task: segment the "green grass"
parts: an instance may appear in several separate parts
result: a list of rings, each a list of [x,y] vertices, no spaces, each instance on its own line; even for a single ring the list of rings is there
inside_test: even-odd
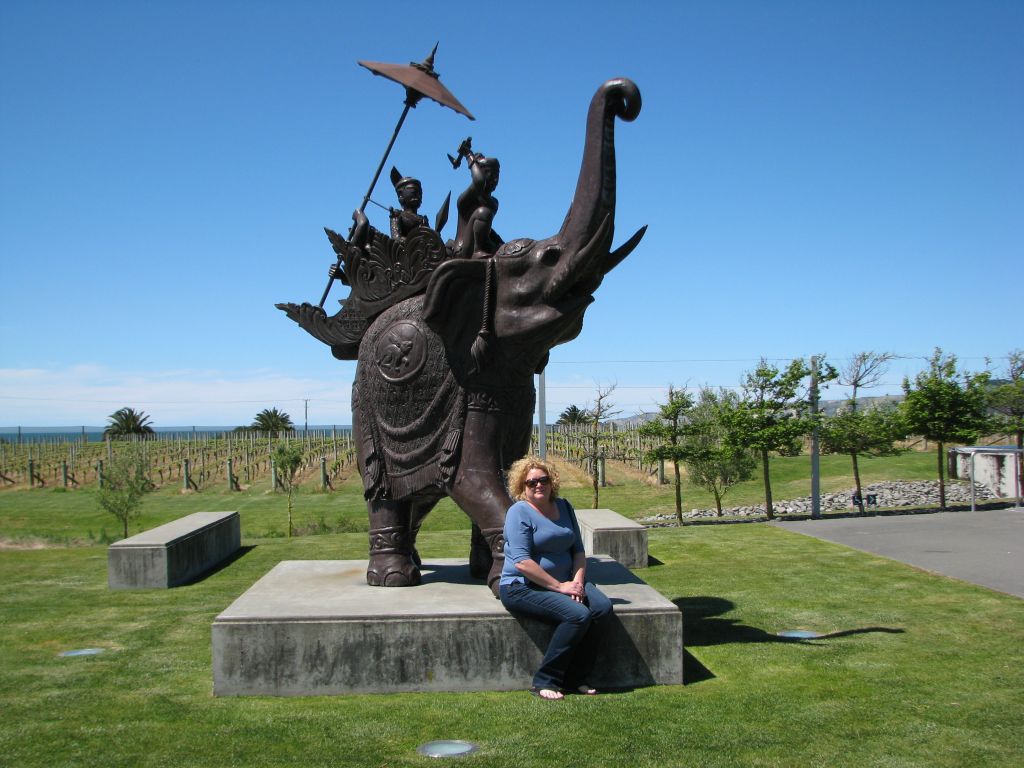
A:
[[[1011,766],[1024,757],[1024,662],[1020,642],[1024,629],[1024,601],[776,528],[751,525],[651,530],[650,552],[660,563],[640,575],[684,609],[688,686],[655,687],[552,705],[519,692],[275,698],[213,698],[209,628],[214,617],[281,559],[364,558],[363,533],[248,541],[251,551],[198,584],[170,590],[110,592],[106,587],[106,553],[103,547],[0,552],[0,618],[4,627],[4,651],[0,656],[0,752],[11,766],[422,766],[435,764],[413,751],[422,742],[439,738],[466,738],[482,748],[463,763],[480,766],[622,765],[627,766]],[[421,546],[427,557],[464,555],[465,531],[425,532]],[[808,628],[835,636],[807,642],[780,641],[774,634],[784,628]],[[58,658],[60,650],[105,647],[100,657]]]
[[[238,509],[242,517],[246,554],[197,584],[171,590],[111,591],[106,588],[106,548],[92,542],[118,529],[113,518],[99,511],[92,491],[21,490],[0,492],[0,538],[45,540],[51,548],[0,551],[0,623],[4,644],[0,658],[0,756],[11,766],[424,766],[436,763],[415,753],[416,745],[438,738],[464,738],[480,745],[482,751],[459,762],[481,766],[621,765],[630,766],[1015,766],[1024,761],[1024,601],[764,524],[650,530],[650,554],[660,563],[638,573],[684,610],[687,686],[655,687],[552,705],[519,693],[213,698],[209,625],[217,615],[277,563],[287,559],[361,559],[366,557],[365,508],[359,488],[351,481],[329,495],[303,488],[296,503],[296,527],[325,526],[346,532],[284,539],[286,498],[259,485],[241,494],[212,489],[186,495],[168,487],[149,496],[133,531],[149,528],[192,511]],[[466,556],[469,520],[447,500],[428,519],[419,542],[425,558]],[[645,486],[617,467],[600,504],[634,516],[672,507],[672,488]],[[931,453],[864,462],[864,480],[931,478]],[[807,457],[773,459],[777,498],[807,494]],[[849,487],[849,462],[839,457],[822,457],[825,491]],[[809,629],[831,635],[811,642],[781,641],[779,629]],[[760,485],[755,480],[734,490],[727,504],[760,500]],[[579,507],[590,506],[589,489],[568,483],[564,493]],[[100,657],[58,658],[60,651],[90,647],[107,649]],[[691,488],[685,507],[710,506]]]

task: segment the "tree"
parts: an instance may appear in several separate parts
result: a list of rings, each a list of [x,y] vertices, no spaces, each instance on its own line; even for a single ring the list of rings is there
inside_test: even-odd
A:
[[[907,377],[903,383],[905,398],[900,407],[908,433],[918,435],[937,444],[937,462],[940,498],[940,508],[945,508],[945,445],[952,442],[968,443],[974,441],[989,426],[986,411],[986,385],[990,374],[958,372],[956,355],[945,355],[938,346],[929,360],[929,368],[919,373],[912,384]]]
[[[581,409],[573,403],[561,412],[555,424],[562,425],[572,425],[587,424],[590,420],[590,416],[587,410]]]
[[[675,508],[678,521],[682,523],[682,504],[680,464],[687,456],[686,438],[688,433],[687,414],[694,405],[693,398],[683,390],[677,390],[669,385],[667,402],[659,406],[658,417],[641,425],[639,431],[641,435],[651,438],[656,442],[656,446],[645,454],[646,461],[671,461],[674,472]]]
[[[823,451],[827,453],[848,455],[852,460],[857,499],[863,499],[863,495],[858,460],[858,456],[887,456],[896,455],[901,452],[895,445],[896,441],[902,439],[906,433],[899,409],[896,405],[880,406],[866,410],[856,410],[855,402],[851,400],[846,407],[832,416],[823,419],[820,433]],[[860,505],[863,512],[863,500]]]
[[[712,493],[715,499],[717,515],[722,516],[722,498],[733,485],[752,478],[757,462],[750,450],[744,447],[730,429],[730,425],[734,423],[734,413],[740,406],[740,398],[733,392],[724,389],[717,393],[705,386],[700,392],[697,404],[688,414],[689,426],[688,449],[685,461],[690,480]]]
[[[1024,448],[1024,350],[1017,349],[1008,354],[1007,378],[995,381],[989,391],[989,405],[994,415],[996,429],[1014,436],[1016,447],[1020,449]],[[1020,463],[1018,463],[1017,489],[1021,489]]]
[[[301,445],[294,443],[290,444],[279,444],[273,454],[274,467],[279,483],[284,486],[288,496],[287,508],[288,512],[287,523],[287,534],[290,539],[293,532],[293,503],[294,491],[298,485],[297,474],[302,462],[303,454]]]
[[[800,397],[798,393],[802,380],[812,372],[802,359],[794,359],[783,372],[762,358],[754,371],[745,374],[742,385],[743,395],[736,409],[729,414],[729,429],[741,446],[754,450],[759,455],[762,467],[767,518],[774,519],[774,513],[769,472],[770,453],[775,450],[793,454],[799,451],[800,440],[810,429],[812,421],[803,414],[807,404],[806,397]]]
[[[154,487],[146,475],[147,466],[141,452],[135,448],[115,453],[111,460],[107,462],[103,469],[101,486],[97,493],[97,500],[100,508],[112,514],[122,523],[123,537],[127,539],[129,522],[140,515],[143,496]]]
[[[284,432],[290,432],[294,430],[294,425],[291,418],[286,412],[280,411],[276,408],[264,409],[258,413],[249,428],[249,430],[269,433],[275,437]]]
[[[128,407],[124,407],[116,411],[108,417],[109,422],[103,433],[104,438],[123,438],[133,435],[148,435],[154,432],[153,428],[149,423],[150,417],[142,412]]]
[[[580,434],[585,446],[584,457],[589,463],[592,483],[592,507],[597,509],[599,501],[599,464],[605,455],[601,444],[611,437],[601,432],[601,420],[616,415],[618,411],[613,411],[614,405],[607,400],[617,386],[613,384],[605,387],[598,386],[593,407],[586,411],[591,430]]]
[[[882,412],[863,420],[858,414],[857,390],[877,386],[882,376],[886,373],[888,364],[895,357],[893,353],[866,351],[855,354],[838,374],[838,383],[852,388],[846,412],[826,420],[824,439],[824,451],[831,453],[839,453],[851,456],[857,498],[863,498],[858,459],[859,455],[881,456],[894,454],[894,442],[901,437],[898,413]]]

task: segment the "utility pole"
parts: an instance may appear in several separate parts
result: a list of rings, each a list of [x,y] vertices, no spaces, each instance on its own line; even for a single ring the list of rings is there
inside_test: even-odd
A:
[[[811,519],[820,519],[821,515],[820,502],[820,478],[818,414],[819,399],[818,378],[819,357],[813,355],[811,362],[810,397],[811,414],[814,421],[812,430],[810,451],[811,455]]]
[[[542,459],[546,459],[546,403],[545,380],[545,372],[541,371],[539,375],[538,414],[538,454]]]

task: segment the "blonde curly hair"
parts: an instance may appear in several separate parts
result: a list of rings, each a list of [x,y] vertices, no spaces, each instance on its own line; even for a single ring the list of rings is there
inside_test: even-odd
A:
[[[560,487],[560,475],[555,467],[538,456],[534,455],[529,455],[514,462],[509,469],[507,475],[507,488],[510,495],[513,499],[520,500],[524,498],[526,477],[530,470],[537,469],[544,471],[551,479],[551,499],[557,498]]]

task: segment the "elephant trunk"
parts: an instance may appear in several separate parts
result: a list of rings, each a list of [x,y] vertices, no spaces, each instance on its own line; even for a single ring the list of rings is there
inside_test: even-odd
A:
[[[608,80],[595,93],[588,111],[585,145],[576,192],[558,237],[563,252],[576,253],[588,244],[589,257],[601,263],[600,254],[607,254],[611,248],[615,207],[616,177],[614,135],[614,122],[616,117],[630,122],[637,117],[641,108],[641,96],[636,84],[627,78]],[[590,242],[599,234],[600,242]],[[607,218],[608,227],[603,226]]]

